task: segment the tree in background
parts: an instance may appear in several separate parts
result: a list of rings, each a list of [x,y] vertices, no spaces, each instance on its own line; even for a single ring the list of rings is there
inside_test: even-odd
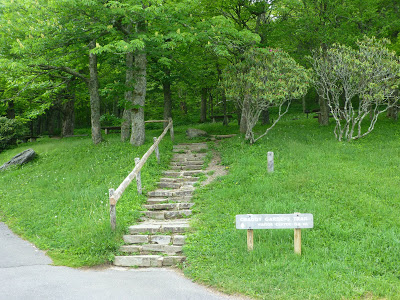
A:
[[[316,85],[321,97],[327,101],[336,123],[334,131],[336,137],[340,142],[344,139],[349,141],[363,137],[373,130],[379,115],[395,105],[399,98],[396,91],[399,86],[400,63],[399,58],[393,51],[389,51],[385,46],[390,42],[386,40],[380,41],[374,38],[365,38],[361,41],[357,42],[358,50],[340,44],[334,45],[326,51],[322,49],[315,53],[312,61],[316,76]],[[368,115],[370,118],[369,126],[366,131],[362,132],[362,125]]]
[[[224,83],[227,97],[235,100],[242,109],[242,114],[246,116],[247,125],[245,139],[253,143],[267,134],[288,110],[292,99],[300,98],[307,92],[311,79],[309,72],[298,64],[285,52],[279,49],[265,48],[252,48],[245,52],[240,62],[226,68],[224,76]],[[270,107],[279,107],[279,114],[277,118],[274,122],[263,134],[256,138],[254,137],[253,128],[259,119],[261,112]]]

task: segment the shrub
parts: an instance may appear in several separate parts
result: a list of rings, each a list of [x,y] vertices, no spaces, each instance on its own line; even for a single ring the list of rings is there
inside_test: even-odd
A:
[[[8,148],[13,145],[15,145],[18,139],[22,137],[28,133],[28,129],[24,123],[24,122],[18,119],[9,119],[5,117],[0,117],[0,152]]]
[[[108,113],[104,114],[100,117],[101,126],[120,126],[122,122],[122,119],[117,117],[113,114],[106,114]]]

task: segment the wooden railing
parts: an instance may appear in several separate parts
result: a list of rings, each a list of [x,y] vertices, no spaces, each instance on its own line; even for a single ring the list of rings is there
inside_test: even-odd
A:
[[[164,123],[168,122],[168,126],[164,130],[158,138],[154,138],[154,143],[144,155],[141,159],[137,158],[135,160],[135,166],[131,173],[126,177],[116,190],[109,189],[110,216],[111,227],[114,231],[116,227],[116,205],[125,190],[135,178],[137,182],[138,192],[141,193],[141,186],[140,171],[152,153],[156,151],[157,160],[159,161],[159,153],[158,146],[161,141],[168,131],[170,130],[171,139],[173,142],[174,138],[173,122],[171,118],[168,120],[152,120],[144,122],[146,123]]]

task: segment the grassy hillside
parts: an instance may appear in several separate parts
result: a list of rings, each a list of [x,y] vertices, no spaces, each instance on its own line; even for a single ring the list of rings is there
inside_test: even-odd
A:
[[[152,143],[152,137],[160,134],[161,130],[147,131],[147,143],[139,148],[133,147],[128,143],[120,143],[118,133],[105,136],[106,141],[99,145],[93,145],[90,138],[69,138],[58,140],[46,138],[34,143],[23,144],[19,147],[0,154],[0,164],[6,162],[13,156],[30,147],[36,151],[38,158],[32,163],[0,173],[0,217],[16,232],[48,252],[56,264],[75,266],[102,264],[112,259],[121,241],[121,236],[139,216],[140,206],[146,197],[137,195],[135,182],[128,188],[117,205],[117,230],[114,234],[110,229],[108,193],[108,188],[116,188],[134,167],[134,158],[143,156]],[[160,145],[162,164],[158,166],[154,154],[148,161],[142,170],[142,180],[144,192],[152,190],[163,169],[168,166],[172,145],[168,136]]]
[[[400,186],[400,124],[384,119],[377,123],[375,130],[364,139],[350,143],[340,143],[335,140],[331,127],[320,127],[315,119],[307,119],[302,115],[288,115],[262,140],[254,145],[246,144],[240,136],[216,144],[229,174],[196,192],[193,222],[194,231],[189,237],[184,249],[187,260],[183,267],[186,274],[193,279],[231,293],[238,292],[262,299],[398,299],[400,292]],[[117,134],[106,136],[107,141],[97,146],[92,145],[90,138],[72,138],[60,140],[43,139],[36,143],[27,144],[0,154],[0,164],[30,146],[40,155],[33,163],[0,174],[0,216],[11,228],[43,249],[59,264],[76,266],[100,264],[111,260],[127,227],[138,218],[141,204],[146,198],[138,195],[133,184],[117,205],[118,231],[112,234],[109,224],[107,189],[117,187],[133,167],[133,158],[142,155],[149,147],[153,136],[159,136],[160,130],[147,130],[147,145],[137,148],[120,142]],[[246,246],[246,230],[235,230],[235,214],[257,214],[290,213],[294,212],[313,213],[315,228],[302,230],[302,257],[293,254],[293,230],[255,230],[254,251],[249,253]],[[167,168],[172,146],[168,137],[161,143],[162,165],[158,166],[153,156],[141,173],[145,192],[153,189],[163,169]],[[239,127],[232,124],[226,128],[217,123],[196,126],[213,134],[236,133]],[[275,173],[267,174],[267,151],[275,152]],[[185,127],[175,127],[177,142],[184,142]],[[261,133],[264,128],[260,126],[255,129]]]
[[[194,230],[184,250],[187,258],[185,273],[193,279],[218,287],[228,292],[239,292],[261,299],[340,299],[377,298],[400,299],[400,133],[400,124],[385,119],[378,123],[375,131],[364,139],[350,143],[340,143],[335,140],[332,126],[328,128],[319,127],[315,119],[307,119],[302,116],[297,120],[291,120],[292,116],[280,122],[267,138],[252,146],[244,143],[241,137],[221,142],[218,147],[229,174],[198,192],[196,198]],[[293,230],[254,230],[254,251],[249,253],[246,244],[246,230],[235,230],[235,214],[286,214],[295,212],[312,213],[314,217],[314,229],[302,229],[302,257],[293,254]],[[267,174],[267,151],[275,152],[275,173]]]

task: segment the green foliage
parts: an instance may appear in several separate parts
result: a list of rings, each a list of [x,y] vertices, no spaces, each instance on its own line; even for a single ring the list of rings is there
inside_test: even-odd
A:
[[[18,119],[9,119],[5,117],[0,117],[0,152],[16,144],[18,139],[26,135],[28,131],[28,129],[24,123],[24,122]]]
[[[400,72],[400,60],[396,53],[387,49],[386,45],[390,43],[389,40],[364,37],[364,39],[357,42],[358,50],[345,45],[335,44],[329,49],[321,49],[315,53],[312,61],[316,76],[316,87],[321,97],[325,98],[336,121],[335,135],[339,141],[343,139],[349,141],[363,137],[370,133],[374,127],[379,115],[396,104],[399,98],[397,92],[400,82],[399,76]],[[370,116],[370,123],[367,131],[362,131],[362,123],[366,121],[366,116]],[[357,101],[357,105],[352,104]]]
[[[227,67],[224,73],[224,79],[223,83],[227,97],[234,100],[242,109],[247,119],[247,125],[246,138],[252,143],[258,139],[254,139],[253,129],[262,111],[274,106],[281,108],[284,104],[302,96],[307,92],[311,79],[309,72],[298,64],[285,52],[279,49],[265,48],[252,48],[245,52],[241,60],[235,64]]]
[[[122,119],[117,117],[113,114],[103,114],[102,116],[101,114],[100,121],[102,126],[120,126],[122,122]]]
[[[240,137],[224,140],[218,143],[223,165],[229,173],[194,194],[194,215],[192,219],[193,232],[188,236],[184,251],[187,258],[184,267],[184,273],[194,280],[217,288],[231,294],[241,293],[256,299],[393,299],[397,299],[400,292],[400,258],[397,254],[400,250],[398,212],[400,208],[399,186],[393,183],[400,180],[400,159],[398,152],[400,145],[399,124],[385,119],[373,133],[364,139],[349,143],[337,143],[330,133],[331,127],[319,127],[316,119],[306,119],[305,115],[289,114],[282,119],[280,126],[257,144],[249,145]],[[314,214],[314,228],[302,230],[302,256],[296,256],[293,251],[293,230],[254,230],[254,251],[248,253],[246,242],[246,230],[235,230],[235,214],[281,214],[295,212],[310,213]],[[275,158],[275,173],[267,173],[267,151],[273,151]],[[260,126],[254,129],[261,132],[266,129]]]

